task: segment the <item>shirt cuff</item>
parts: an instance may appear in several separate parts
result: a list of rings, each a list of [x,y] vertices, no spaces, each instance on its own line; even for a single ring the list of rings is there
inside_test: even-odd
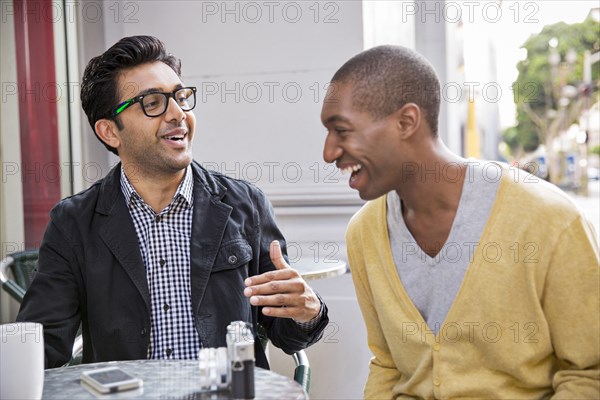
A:
[[[308,333],[312,332],[322,319],[324,310],[323,303],[319,298],[320,302],[320,309],[318,315],[309,321],[303,322],[294,321],[297,325],[303,332]]]

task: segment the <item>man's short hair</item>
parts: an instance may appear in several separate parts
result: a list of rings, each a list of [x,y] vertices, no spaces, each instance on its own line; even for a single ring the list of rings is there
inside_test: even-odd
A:
[[[438,119],[440,104],[440,84],[438,76],[430,63],[418,53],[405,47],[386,45],[372,48],[360,53],[349,60],[336,72],[332,79],[332,83],[348,83],[352,85],[353,106],[360,110],[370,113],[374,118],[379,119],[389,115],[408,103],[414,103],[418,105],[423,113],[426,121],[435,136],[438,132]]]
[[[118,154],[116,149],[103,142],[98,136],[95,130],[95,123],[102,118],[114,119],[118,127],[122,129],[119,117],[115,117],[113,112],[120,98],[117,85],[117,77],[125,70],[142,64],[154,62],[162,62],[172,68],[177,75],[181,77],[181,61],[172,55],[167,53],[164,44],[157,38],[150,36],[133,36],[123,38],[99,56],[92,58],[85,69],[82,80],[81,95],[82,106],[88,118],[89,122],[97,137],[109,151]]]

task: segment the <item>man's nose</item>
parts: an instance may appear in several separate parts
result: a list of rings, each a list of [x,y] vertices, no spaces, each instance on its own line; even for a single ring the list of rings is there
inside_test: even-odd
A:
[[[185,113],[177,103],[174,98],[170,97],[168,101],[167,110],[165,113],[165,117],[167,121],[172,121],[174,120],[178,122],[182,121],[186,117]]]
[[[328,163],[332,163],[336,161],[342,155],[343,151],[339,146],[338,141],[334,133],[328,133],[324,144],[323,153],[323,157],[324,161]]]

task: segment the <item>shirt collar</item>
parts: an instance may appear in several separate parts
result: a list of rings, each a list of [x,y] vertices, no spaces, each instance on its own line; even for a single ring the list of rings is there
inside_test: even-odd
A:
[[[193,193],[193,174],[190,164],[186,169],[184,178],[178,187],[173,199],[176,199],[181,196],[186,202],[188,207],[192,207]],[[134,198],[144,201],[131,184],[124,171],[123,166],[121,166],[121,177],[120,179],[121,189],[125,197],[127,205],[129,206]]]

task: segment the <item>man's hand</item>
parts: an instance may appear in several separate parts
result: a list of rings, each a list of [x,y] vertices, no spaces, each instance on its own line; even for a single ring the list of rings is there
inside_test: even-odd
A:
[[[319,300],[313,290],[308,286],[299,273],[288,265],[282,255],[279,241],[273,241],[270,245],[270,257],[277,269],[263,274],[245,279],[246,288],[243,295],[250,298],[250,303],[255,306],[263,306],[262,313],[268,316],[290,318],[297,322],[307,322],[316,317],[319,313],[321,305]]]

